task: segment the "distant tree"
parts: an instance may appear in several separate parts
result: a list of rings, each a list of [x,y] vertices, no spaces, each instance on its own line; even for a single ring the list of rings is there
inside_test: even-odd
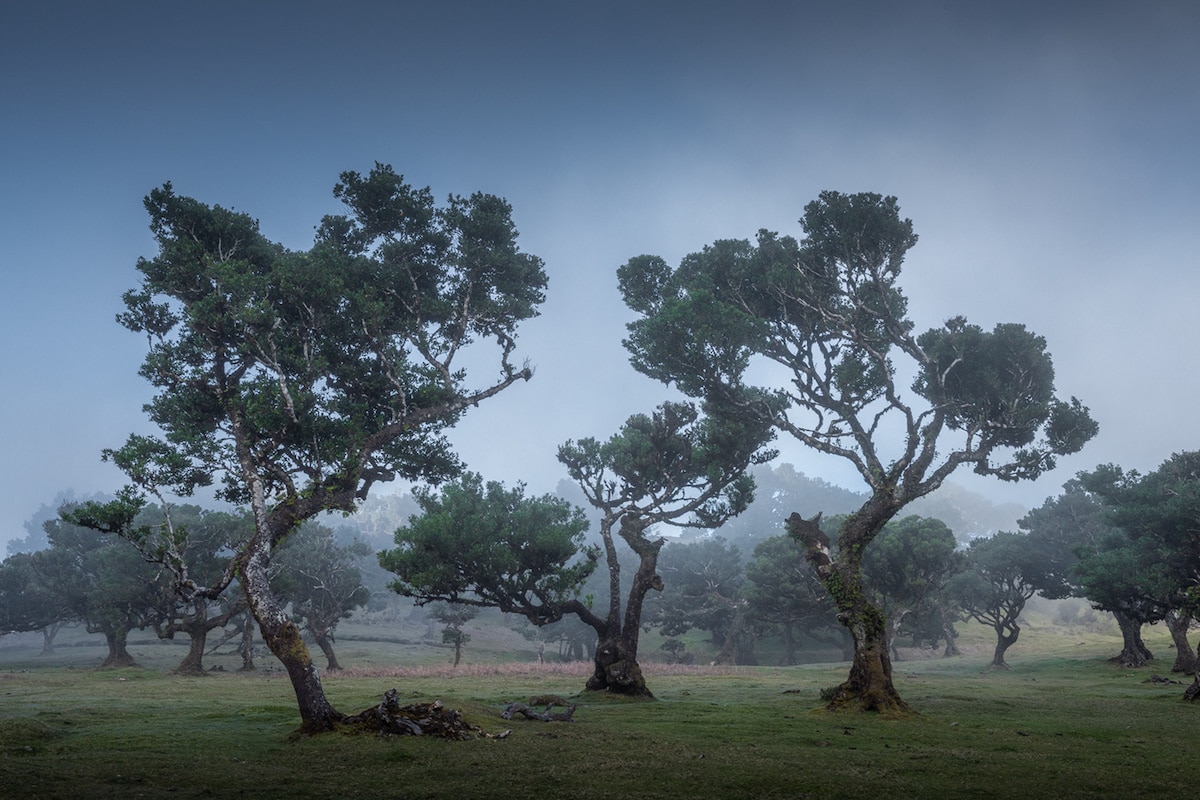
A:
[[[461,661],[462,648],[471,639],[470,635],[463,630],[463,626],[478,615],[478,608],[461,604],[439,603],[432,607],[430,614],[434,619],[443,624],[442,635],[443,643],[454,645],[454,659],[453,666],[458,667]]]
[[[1160,585],[1153,562],[1146,560],[1147,553],[1131,540],[1126,532],[1112,524],[1108,508],[1100,497],[1085,487],[1079,476],[1064,484],[1063,493],[1031,511],[1020,522],[1021,528],[1029,533],[1029,541],[1036,557],[1029,565],[1030,581],[1039,592],[1048,598],[1086,597],[1096,609],[1112,612],[1123,635],[1123,648],[1113,660],[1125,666],[1142,667],[1154,658],[1141,637],[1142,626],[1162,619],[1164,610],[1160,602],[1147,593]]]
[[[53,641],[56,634],[64,625],[74,621],[71,606],[66,595],[44,581],[44,577],[38,569],[34,555],[29,552],[17,551],[8,556],[0,565],[0,633],[41,631],[43,635],[42,655],[48,655],[54,652]]]
[[[1004,654],[1018,640],[1021,629],[1018,622],[1026,603],[1037,591],[1031,580],[1031,559],[1036,558],[1026,533],[999,532],[990,537],[972,540],[966,552],[966,569],[952,579],[950,593],[967,615],[994,630],[997,637],[991,667],[1007,669]]]
[[[328,671],[341,669],[333,647],[335,630],[339,622],[367,604],[371,591],[362,583],[362,575],[357,563],[360,558],[371,553],[370,547],[360,541],[340,546],[332,529],[310,520],[303,526],[276,552],[277,576],[272,585],[285,603],[289,603],[293,620],[309,633],[326,658]]]
[[[423,488],[414,493],[422,511],[394,533],[395,547],[377,554],[380,565],[395,576],[391,588],[423,605],[436,602],[494,608],[523,616],[535,625],[549,625],[572,613],[588,617],[592,611],[579,597],[579,588],[594,569],[599,553],[585,545],[584,536],[588,524],[581,510],[557,496],[526,497],[524,484],[508,489],[498,482],[484,482],[480,475],[470,472],[436,492]]]
[[[238,575],[267,646],[284,665],[295,692],[304,732],[327,731],[347,718],[329,703],[300,631],[270,590],[272,554],[302,522],[329,511],[354,512],[376,484],[396,478],[440,481],[461,469],[443,434],[469,409],[533,374],[512,364],[518,323],[537,314],[547,282],[540,259],[520,252],[508,202],[491,195],[452,196],[439,208],[428,189],[415,190],[389,167],[377,164],[368,176],[344,171],[333,191],[350,215],[324,217],[311,250],[296,253],[266,239],[253,217],[177,195],[168,183],[144,200],[159,248],[156,258],[138,261],[141,285],[126,294],[122,325],[147,337],[149,351],[141,373],[159,391],[146,408],[163,437],[136,435],[104,456],[124,471],[132,484],[115,516],[130,517],[159,488],[185,498],[199,487],[217,483],[220,499],[251,508],[254,531],[230,556],[224,580],[204,588],[213,597]],[[495,371],[474,387],[457,357],[482,338],[496,341]]]
[[[223,627],[246,609],[244,593],[227,591],[212,598],[203,588],[223,580],[229,553],[243,542],[252,528],[252,521],[246,513],[208,510],[193,504],[169,505],[165,503],[144,508],[131,525],[119,531],[124,539],[133,543],[146,560],[162,565],[165,577],[170,576],[170,590],[162,595],[160,604],[149,617],[149,623],[160,638],[172,639],[180,632],[189,638],[188,652],[173,672],[181,675],[206,676],[203,661],[209,633]],[[104,530],[104,523],[81,509],[64,517]]]
[[[665,538],[651,538],[650,530],[656,523],[686,528],[714,528],[746,507],[752,496],[752,482],[744,470],[755,462],[766,439],[765,431],[735,421],[702,417],[688,404],[664,403],[655,414],[630,416],[619,433],[602,443],[590,438],[560,446],[559,459],[600,516],[601,551],[583,547],[587,521],[582,511],[557,496],[525,499],[522,486],[510,491],[474,476],[446,489],[441,498],[419,494],[424,514],[396,533],[397,548],[380,554],[381,565],[400,576],[393,588],[422,602],[440,600],[495,607],[505,612],[520,614],[539,626],[560,621],[565,614],[575,614],[596,631],[595,667],[586,689],[651,697],[636,657],[645,595],[664,584],[655,569]],[[608,569],[608,603],[597,610],[580,599],[581,587],[602,554]],[[637,567],[622,605],[621,558],[616,544],[618,535],[637,556]]]
[[[108,650],[101,668],[137,666],[127,647],[129,632],[148,627],[170,591],[170,582],[156,565],[147,562],[135,547],[124,541],[59,519],[45,523],[51,547],[33,554],[33,562],[41,584],[57,595],[57,602],[69,610],[69,616],[83,622],[88,632],[104,634]]]
[[[758,623],[777,626],[784,641],[785,649],[784,664],[796,664],[801,634],[842,647],[848,640],[848,634],[837,622],[835,605],[806,556],[803,545],[790,536],[778,535],[759,542],[745,568],[747,582],[744,591],[751,615]]]
[[[658,568],[665,585],[649,619],[660,625],[664,637],[679,636],[692,629],[708,631],[718,652],[715,664],[755,664],[756,660],[753,653],[754,639],[747,614],[748,604],[742,593],[745,578],[740,550],[719,535],[690,542],[671,542],[661,551]]]
[[[867,548],[862,560],[863,581],[887,619],[889,643],[895,655],[895,639],[905,619],[929,609],[936,610],[944,599],[941,595],[947,584],[963,567],[963,556],[956,551],[957,543],[953,532],[940,520],[911,515],[889,522]]]
[[[1013,531],[1017,529],[1019,520],[1028,511],[1026,507],[1014,503],[996,504],[983,495],[966,489],[952,482],[948,482],[935,492],[918,499],[905,508],[907,513],[940,519],[953,531],[960,544],[965,546],[974,539],[988,536],[1001,531]]]
[[[58,493],[50,503],[44,503],[23,523],[24,537],[13,537],[7,544],[7,554],[30,553],[45,549],[50,546],[44,523],[58,518],[59,509],[65,505],[74,505],[85,500],[101,501],[112,497],[97,495],[87,498],[79,498],[71,488]]]
[[[1112,465],[1105,465],[1080,476],[1080,482],[1106,502],[1109,520],[1128,534],[1142,552],[1141,571],[1151,573],[1145,581],[1151,588],[1150,595],[1160,603],[1169,622],[1177,645],[1176,670],[1194,673],[1200,653],[1193,653],[1187,642],[1186,633],[1189,620],[1200,612],[1200,451],[1175,453],[1152,472],[1144,475]],[[1200,697],[1200,678],[1199,674],[1189,697]],[[1186,657],[1179,656],[1180,648],[1188,653]]]
[[[722,526],[721,536],[747,553],[763,540],[786,532],[786,517],[793,510],[799,510],[810,517],[819,513],[826,515],[847,514],[858,508],[865,499],[863,495],[834,485],[820,478],[811,477],[797,470],[790,463],[756,465],[749,470],[756,484],[755,499],[745,511]]]
[[[637,369],[691,396],[770,424],[815,450],[847,460],[862,478],[871,494],[831,540],[817,521],[792,513],[787,529],[806,546],[807,555],[838,605],[839,616],[854,637],[855,655],[848,680],[831,696],[830,707],[907,711],[893,685],[884,614],[862,588],[861,565],[866,548],[892,518],[911,501],[937,490],[960,465],[1006,480],[1034,479],[1054,466],[1057,455],[1077,452],[1098,430],[1080,402],[1055,398],[1054,372],[1045,340],[1018,324],[1001,324],[988,332],[956,316],[940,327],[915,336],[897,280],[907,251],[917,242],[910,220],[900,218],[896,198],[825,191],[805,209],[801,224],[808,237],[802,242],[763,230],[755,241],[720,241],[684,258],[676,270],[656,256],[638,256],[617,272],[625,303],[641,317],[630,324],[627,342]],[[759,388],[746,382],[757,375],[778,375],[778,367],[789,373],[779,388]],[[912,374],[913,399],[906,399],[898,375]]]

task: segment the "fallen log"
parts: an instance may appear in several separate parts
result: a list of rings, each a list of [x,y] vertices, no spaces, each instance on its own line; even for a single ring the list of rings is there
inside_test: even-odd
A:
[[[544,710],[540,712],[523,703],[509,703],[501,715],[504,720],[512,719],[514,714],[520,714],[527,719],[546,722],[572,722],[574,712],[577,706],[573,704],[567,704],[565,712],[552,712],[555,703],[547,704]]]

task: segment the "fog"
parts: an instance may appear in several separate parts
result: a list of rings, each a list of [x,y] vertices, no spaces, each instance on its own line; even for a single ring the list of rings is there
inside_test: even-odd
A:
[[[134,286],[136,259],[155,255],[141,197],[168,179],[181,194],[250,212],[271,240],[306,249],[323,214],[340,211],[330,192],[339,172],[386,162],[439,197],[483,189],[509,198],[525,250],[544,258],[551,285],[541,316],[523,327],[516,356],[535,365],[535,378],[472,410],[452,436],[468,466],[490,478],[549,492],[565,474],[554,459],[556,446],[568,438],[609,436],[631,412],[649,411],[672,393],[632,371],[620,342],[630,315],[617,294],[615,269],[635,254],[656,253],[672,263],[718,238],[752,238],[760,227],[798,236],[802,207],[824,189],[893,193],[920,236],[901,277],[918,330],[959,314],[988,329],[998,322],[1022,322],[1048,339],[1061,396],[1078,395],[1102,426],[1097,440],[1036,483],[1009,485],[956,473],[954,481],[1001,504],[1037,505],[1077,471],[1107,462],[1148,471],[1174,451],[1196,448],[1193,302],[1199,295],[1200,63],[1194,54],[1200,7],[1184,2],[1092,3],[1085,12],[1020,2],[984,9],[966,4],[605,3],[584,9],[543,3],[349,4],[208,4],[200,16],[182,4],[143,1],[118,4],[5,4],[0,13],[5,145],[0,156],[0,251],[3,255],[3,473],[0,483],[0,540],[25,535],[21,524],[63,490],[113,492],[123,480],[99,452],[149,428],[140,408],[150,395],[137,373],[145,343],[113,322],[122,292]],[[781,461],[858,492],[863,487],[846,465],[780,440]]]

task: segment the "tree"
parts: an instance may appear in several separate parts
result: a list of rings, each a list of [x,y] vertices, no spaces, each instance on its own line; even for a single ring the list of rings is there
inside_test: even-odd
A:
[[[607,612],[579,616],[594,627],[598,637],[594,670],[586,689],[652,698],[637,660],[644,602],[649,590],[663,590],[663,580],[657,571],[658,556],[666,540],[651,533],[656,524],[687,529],[713,530],[743,511],[753,499],[754,484],[747,468],[771,459],[775,453],[764,449],[772,437],[770,427],[757,420],[711,412],[701,416],[693,404],[666,402],[652,415],[635,414],[604,444],[590,437],[560,446],[557,456],[600,517],[599,533],[608,574]],[[639,559],[622,604],[621,564],[617,536]]]
[[[188,652],[173,672],[180,675],[205,676],[203,659],[209,633],[226,625],[247,608],[242,592],[226,592],[212,598],[201,588],[221,580],[229,553],[244,541],[252,525],[248,514],[209,510],[193,504],[163,505],[146,506],[125,531],[123,538],[134,543],[145,559],[161,565],[172,578],[169,592],[164,592],[160,604],[147,619],[160,639],[173,639],[178,632],[187,635],[189,642]],[[99,520],[88,516],[86,508],[65,514],[64,518],[103,527]]]
[[[843,647],[844,637],[829,637],[828,630],[845,630],[837,625],[836,607],[806,556],[803,546],[791,536],[779,535],[761,541],[755,548],[753,556],[745,568],[747,583],[744,594],[753,618],[760,623],[771,624],[779,628],[785,644],[784,664],[796,664],[800,633],[810,636]]]
[[[512,364],[518,323],[537,314],[547,281],[540,259],[520,252],[508,202],[491,195],[452,196],[439,208],[428,189],[415,190],[388,166],[377,164],[367,176],[345,171],[333,190],[350,214],[324,217],[311,250],[296,253],[266,239],[251,216],[177,195],[168,183],[144,200],[159,248],[156,258],[138,260],[141,286],[126,293],[122,325],[147,337],[149,351],[140,373],[158,390],[146,409],[163,436],[132,435],[123,447],[104,452],[131,480],[122,508],[109,509],[107,528],[119,531],[152,493],[162,488],[184,498],[200,487],[216,483],[218,498],[249,507],[255,525],[249,538],[229,557],[225,576],[203,590],[214,598],[236,574],[242,582],[265,643],[288,670],[305,732],[328,731],[347,717],[331,707],[297,626],[270,590],[272,554],[302,522],[328,511],[353,512],[375,484],[396,478],[440,481],[461,469],[443,433],[469,409],[533,374]],[[498,370],[478,385],[469,384],[458,356],[482,339],[495,340]]]
[[[87,632],[104,634],[108,650],[101,668],[138,666],[127,648],[129,632],[148,627],[170,590],[169,583],[157,565],[149,563],[129,543],[62,520],[50,520],[45,525],[51,548],[33,553],[32,560],[41,585],[56,594],[56,603],[68,609],[69,617],[83,622]]]
[[[458,606],[491,607],[522,616],[538,626],[556,623],[568,614],[591,615],[591,611],[579,597],[579,588],[595,568],[598,552],[584,543],[588,523],[582,511],[557,496],[526,497],[523,483],[509,490],[497,481],[485,483],[478,473],[469,473],[443,487],[439,494],[424,488],[414,493],[423,513],[411,517],[408,525],[394,531],[395,547],[377,554],[382,567],[396,576],[390,587],[421,605],[440,602]]]
[[[366,605],[370,598],[370,590],[364,585],[357,561],[372,552],[368,546],[357,541],[344,546],[337,543],[333,529],[311,521],[300,528],[276,554],[277,576],[273,584],[284,602],[290,603],[293,620],[309,633],[326,658],[328,671],[341,669],[333,648],[334,632],[339,622],[352,614],[355,609]]]
[[[470,641],[470,635],[463,630],[463,626],[478,615],[478,609],[473,607],[462,604],[439,603],[434,605],[430,613],[433,618],[443,624],[442,637],[443,643],[454,645],[454,668],[460,665],[463,645]]]
[[[1017,642],[1021,630],[1018,621],[1027,601],[1037,591],[1030,577],[1032,570],[1030,562],[1036,555],[1030,546],[1028,533],[1000,532],[990,537],[972,540],[966,554],[966,569],[953,579],[950,591],[962,610],[973,619],[992,628],[998,637],[990,666],[999,669],[1008,669],[1004,657],[1007,649]]]
[[[962,556],[956,551],[957,543],[953,532],[940,520],[911,515],[889,522],[867,548],[861,565],[867,589],[885,616],[889,644],[895,654],[895,638],[905,620],[911,615],[917,615],[923,610],[937,610],[942,601],[941,595],[950,579],[962,569]],[[939,621],[942,615],[936,612],[935,616]]]
[[[714,662],[720,664],[756,664],[753,652],[754,639],[747,616],[748,604],[742,593],[745,578],[740,550],[719,535],[690,542],[671,542],[660,553],[658,569],[663,578],[664,588],[651,616],[660,626],[664,636],[679,636],[693,628],[708,631],[718,652]]]
[[[1195,673],[1200,653],[1193,654],[1186,638],[1188,622],[1200,611],[1200,451],[1175,453],[1152,472],[1144,475],[1106,464],[1089,473],[1080,475],[1080,483],[1106,501],[1109,520],[1128,534],[1143,555],[1137,566],[1141,572],[1151,574],[1142,582],[1152,588],[1148,594],[1158,601],[1170,623],[1177,647],[1176,669]],[[1189,700],[1200,696],[1199,676],[1189,691]],[[1180,649],[1187,652],[1187,657],[1180,657]]]
[[[1055,398],[1054,372],[1044,339],[1019,324],[1001,324],[988,332],[958,316],[918,336],[906,314],[907,301],[897,284],[904,257],[917,240],[909,220],[901,219],[895,197],[824,192],[805,208],[801,224],[808,237],[802,242],[763,229],[755,242],[722,240],[684,258],[675,270],[657,256],[636,256],[617,271],[625,303],[640,316],[630,324],[626,344],[636,368],[651,377],[749,419],[765,421],[812,449],[849,461],[864,481],[870,495],[830,540],[817,520],[790,515],[787,529],[806,545],[806,554],[838,605],[840,617],[855,639],[855,658],[848,678],[833,695],[829,706],[904,712],[908,708],[894,688],[883,614],[863,590],[860,565],[868,544],[906,504],[937,489],[960,465],[1006,480],[1031,479],[1054,467],[1057,456],[1078,451],[1098,430],[1084,405]],[[788,373],[786,385],[776,388],[757,387],[749,381],[780,372]],[[898,376],[912,374],[912,398],[904,393]]]
[[[425,493],[419,499],[426,513],[396,534],[397,548],[380,554],[381,565],[398,575],[395,590],[424,602],[439,600],[495,607],[507,613],[519,613],[538,626],[557,622],[566,614],[576,615],[597,632],[594,667],[586,689],[652,698],[636,658],[646,593],[663,585],[655,567],[665,539],[649,535],[654,524],[689,528],[714,528],[746,507],[753,495],[752,480],[745,472],[769,437],[766,429],[729,419],[702,418],[691,404],[665,403],[652,415],[634,415],[605,443],[590,438],[562,445],[557,456],[599,515],[600,550],[583,548],[583,534],[588,524],[583,512],[558,497],[524,498],[522,487],[506,492],[500,484],[489,483],[485,491],[479,476],[447,489],[440,500]],[[596,609],[579,598],[580,588],[603,554],[607,568],[607,603]],[[624,599],[618,535],[638,559]]]
[[[43,631],[43,656],[53,653],[53,639],[58,630],[64,625],[73,620],[71,608],[65,595],[46,583],[37,567],[37,560],[32,553],[19,551],[11,554],[0,565],[0,633]]]
[[[1028,565],[1031,583],[1045,596],[1053,599],[1072,596],[1087,598],[1095,608],[1111,612],[1118,623],[1123,639],[1122,651],[1112,660],[1129,667],[1144,667],[1153,657],[1141,638],[1142,626],[1162,619],[1165,609],[1160,597],[1162,586],[1160,571],[1143,547],[1131,539],[1126,531],[1114,525],[1109,509],[1100,497],[1085,486],[1085,472],[1064,484],[1062,495],[1048,500],[1020,520],[1021,529],[1029,531],[1029,541],[1037,557]]]

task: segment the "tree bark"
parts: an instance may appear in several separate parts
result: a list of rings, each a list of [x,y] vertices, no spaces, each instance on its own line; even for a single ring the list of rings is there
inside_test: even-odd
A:
[[[284,666],[292,684],[301,718],[300,733],[313,734],[332,730],[345,716],[336,711],[326,698],[318,671],[296,625],[285,612],[271,590],[269,580],[269,561],[270,543],[261,531],[269,527],[260,523],[258,532],[244,550],[241,568],[241,575],[251,612],[257,620],[262,637],[267,646]]]
[[[187,654],[173,672],[178,675],[195,676],[202,676],[206,675],[203,665],[203,657],[206,647],[208,627],[203,623],[191,625],[187,629],[189,640],[189,650]]]
[[[1142,623],[1121,612],[1113,612],[1122,634],[1123,640],[1123,650],[1111,660],[1125,667],[1134,668],[1145,667],[1154,657],[1146,647],[1141,636]]]
[[[860,580],[862,551],[895,511],[882,506],[865,508],[848,519],[839,540],[839,559],[834,561],[829,539],[819,527],[820,515],[809,521],[794,512],[787,520],[788,533],[805,545],[807,558],[836,604],[839,620],[848,630],[853,640],[854,652],[848,679],[834,690],[827,704],[829,710],[851,709],[896,714],[911,714],[911,709],[900,697],[893,683],[886,616],[880,608],[869,600]]]
[[[636,659],[636,639],[632,644],[623,636],[617,635],[607,639],[602,639],[596,649],[593,674],[586,683],[586,690],[602,691],[634,697],[653,699],[653,695],[647,687],[644,676]]]
[[[1186,674],[1195,674],[1197,670],[1197,657],[1190,645],[1187,634],[1192,621],[1191,615],[1177,611],[1171,611],[1166,614],[1165,623],[1171,635],[1176,651],[1176,659],[1171,671]]]
[[[66,623],[64,622],[55,622],[42,628],[43,640],[43,648],[40,654],[42,656],[48,656],[55,653],[53,642],[57,634]]]
[[[943,654],[943,658],[962,656],[958,647],[956,642],[957,634],[954,628],[954,622],[946,608],[945,603],[939,603],[939,613],[943,630],[943,634],[946,639],[946,646]]]
[[[138,666],[134,658],[127,650],[127,640],[130,628],[122,626],[104,627],[103,631],[108,649],[107,656],[101,665],[101,669],[113,668],[134,667]]]

